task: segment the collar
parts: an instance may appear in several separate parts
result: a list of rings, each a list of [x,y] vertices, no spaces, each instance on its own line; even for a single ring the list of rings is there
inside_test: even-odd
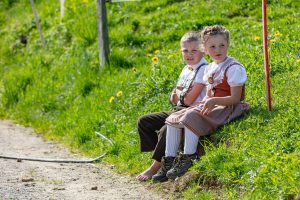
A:
[[[231,58],[232,57],[227,56],[225,60],[223,62],[219,63],[213,62],[214,64],[220,66],[224,64],[227,60]]]
[[[196,70],[198,67],[204,64],[208,64],[209,63],[205,60],[204,56],[197,64],[192,65],[188,65],[188,68],[192,71]]]

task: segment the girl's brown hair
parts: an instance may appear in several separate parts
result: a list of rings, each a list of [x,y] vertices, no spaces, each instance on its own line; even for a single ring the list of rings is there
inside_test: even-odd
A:
[[[213,26],[209,26],[204,28],[201,32],[202,44],[205,44],[206,42],[209,38],[209,37],[217,35],[223,35],[227,41],[229,45],[229,31],[227,29],[220,25],[215,25]]]

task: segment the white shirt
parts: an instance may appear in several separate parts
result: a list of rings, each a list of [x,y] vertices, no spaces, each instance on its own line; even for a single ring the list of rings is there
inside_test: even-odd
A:
[[[207,65],[207,62],[203,57],[197,64],[193,65],[192,66],[194,70],[192,70],[189,69],[190,66],[186,65],[183,69],[179,77],[178,81],[176,85],[178,87],[185,87],[186,85],[189,81],[194,75],[194,71],[196,68],[203,64],[206,64],[202,66],[201,67],[198,71],[194,80],[192,84],[196,84],[195,83],[206,85],[206,81],[203,80],[204,72]],[[196,99],[191,106],[194,105],[195,105],[201,101],[205,97],[206,93],[206,87],[204,87],[199,95]]]

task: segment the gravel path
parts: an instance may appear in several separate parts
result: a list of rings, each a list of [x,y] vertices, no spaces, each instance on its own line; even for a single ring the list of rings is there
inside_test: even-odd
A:
[[[101,164],[51,163],[47,162],[21,161],[0,158],[0,199],[60,199],[72,200],[115,199],[146,199],[144,200],[166,199],[166,197],[151,188],[149,183],[141,183],[135,180],[135,178],[113,173],[108,167]],[[56,143],[51,141],[45,141],[30,128],[25,128],[19,125],[15,125],[8,121],[0,121],[0,155],[4,156],[33,157],[71,159],[83,159],[79,155],[71,154],[67,149]]]

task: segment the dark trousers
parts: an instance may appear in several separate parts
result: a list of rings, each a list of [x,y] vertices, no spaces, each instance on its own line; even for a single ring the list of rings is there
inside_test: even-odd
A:
[[[138,119],[138,130],[140,138],[140,146],[141,152],[148,152],[153,151],[153,154],[152,159],[157,160],[155,161],[161,162],[161,158],[165,155],[166,140],[166,136],[167,128],[165,124],[165,121],[167,117],[175,111],[171,111],[169,112],[161,112],[151,113],[143,116]],[[201,143],[201,139],[203,138],[200,138],[197,150],[198,155],[201,156],[205,154],[204,149],[202,144]],[[176,111],[181,109],[183,109],[178,107]]]
[[[138,123],[138,130],[140,137],[140,148],[142,152],[148,152],[153,151],[153,156],[151,157],[159,162],[161,162],[161,158],[165,155],[166,137],[166,128],[165,121],[168,116],[174,112],[175,111],[172,111],[168,112],[158,112],[145,115],[139,118]]]

